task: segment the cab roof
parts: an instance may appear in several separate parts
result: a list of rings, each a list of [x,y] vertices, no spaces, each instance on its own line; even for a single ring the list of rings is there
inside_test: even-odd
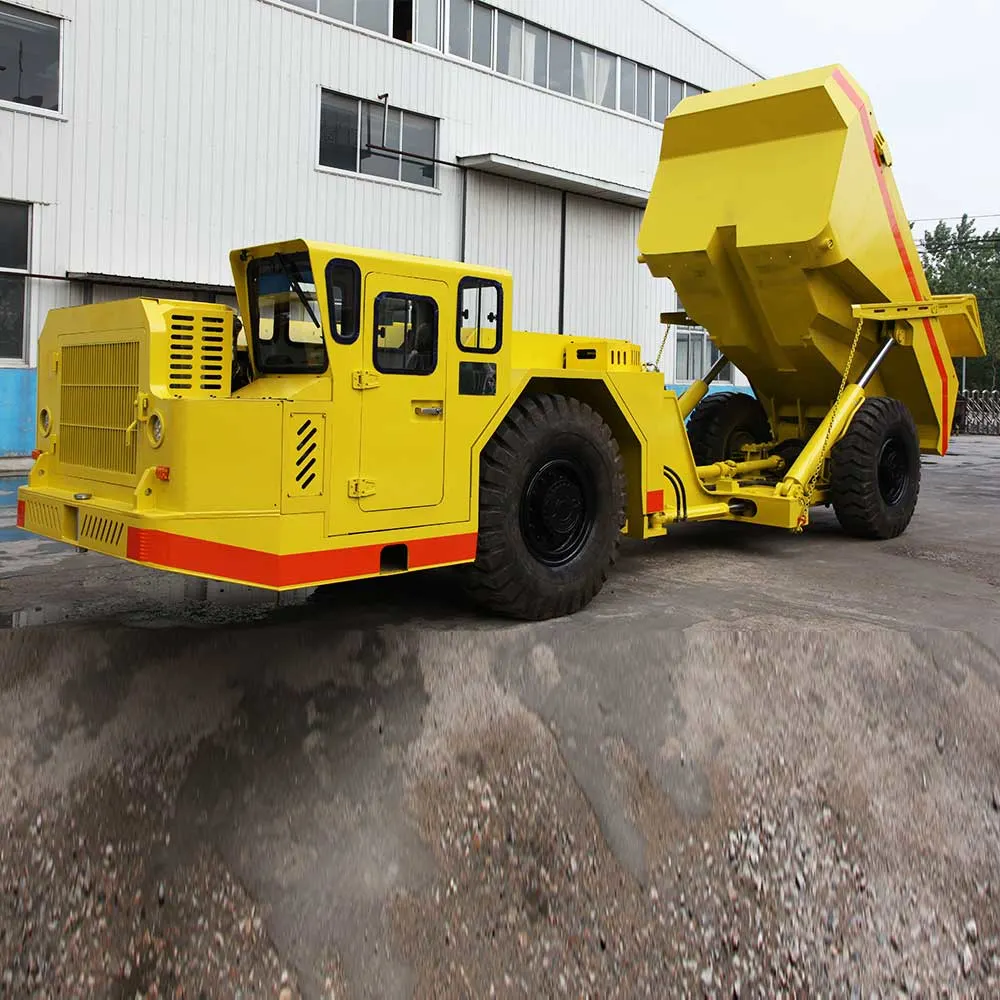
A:
[[[305,250],[328,258],[346,258],[356,261],[363,270],[376,270],[381,266],[395,272],[404,272],[417,276],[452,278],[456,276],[475,276],[500,281],[512,279],[510,271],[470,263],[355,246],[302,239],[292,239],[284,241],[247,247],[233,250],[231,256],[235,260],[244,260],[272,255],[276,252],[288,253]]]

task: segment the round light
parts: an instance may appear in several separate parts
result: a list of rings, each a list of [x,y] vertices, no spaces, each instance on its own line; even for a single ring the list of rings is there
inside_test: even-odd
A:
[[[43,435],[48,436],[51,430],[51,416],[49,411],[47,408],[43,408],[40,412],[39,417],[39,423]]]
[[[163,439],[164,429],[163,418],[157,413],[153,413],[149,419],[148,424],[148,432],[150,440],[154,447],[159,447]]]

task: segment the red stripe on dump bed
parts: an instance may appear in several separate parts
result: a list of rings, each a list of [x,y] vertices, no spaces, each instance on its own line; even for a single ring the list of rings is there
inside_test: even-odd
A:
[[[216,578],[229,579],[267,587],[298,587],[324,582],[379,575],[382,550],[389,545],[380,544],[344,549],[281,555],[149,529],[131,527],[128,532],[127,559]],[[477,533],[412,540],[404,543],[408,551],[408,568],[412,570],[473,561],[476,555]]]
[[[924,300],[912,261],[908,252],[899,220],[878,155],[868,110],[863,99],[840,71],[835,69],[833,77],[858,111],[868,144],[883,202],[898,251],[915,301]],[[950,433],[948,379],[943,357],[936,339],[931,321],[924,318],[923,323],[942,384],[942,417],[941,426],[942,454],[947,453]]]
[[[26,508],[25,501],[18,499],[16,506],[16,526],[23,528],[25,524]]]

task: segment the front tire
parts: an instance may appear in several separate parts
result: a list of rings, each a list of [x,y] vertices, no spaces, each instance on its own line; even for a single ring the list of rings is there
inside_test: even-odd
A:
[[[833,448],[831,454],[831,501],[840,524],[848,534],[865,539],[892,539],[903,533],[912,518],[918,498],[921,474],[919,436],[913,418],[904,404],[894,399],[881,397],[866,400],[857,412],[844,436]]]
[[[483,451],[480,461],[480,501],[477,557],[469,572],[470,591],[477,601],[494,612],[524,620],[542,620],[574,613],[585,606],[599,593],[617,557],[625,516],[625,485],[621,454],[609,427],[592,408],[576,399],[550,393],[525,397],[514,406]]]

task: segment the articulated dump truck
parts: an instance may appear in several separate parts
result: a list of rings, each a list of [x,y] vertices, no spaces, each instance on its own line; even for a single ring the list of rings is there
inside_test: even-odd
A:
[[[736,521],[802,531],[815,505],[831,505],[848,535],[887,540],[906,530],[918,498],[921,453],[945,454],[958,385],[951,358],[985,353],[975,298],[931,295],[893,179],[890,152],[862,89],[838,66],[686,99],[665,121],[660,160],[639,236],[639,264],[677,290],[684,311],[662,314],[665,326],[693,324],[706,328],[723,358],[680,397],[627,340],[518,332],[512,328],[512,275],[502,270],[296,239],[235,250],[230,257],[240,308],[146,298],[51,311],[39,342],[37,458],[18,502],[18,523],[29,531],[142,565],[281,591],[435,567],[462,566],[471,592],[490,610],[516,618],[541,619],[577,612],[599,592],[615,561],[622,537],[653,539],[680,522]],[[726,359],[747,375],[754,394],[707,392]]]

